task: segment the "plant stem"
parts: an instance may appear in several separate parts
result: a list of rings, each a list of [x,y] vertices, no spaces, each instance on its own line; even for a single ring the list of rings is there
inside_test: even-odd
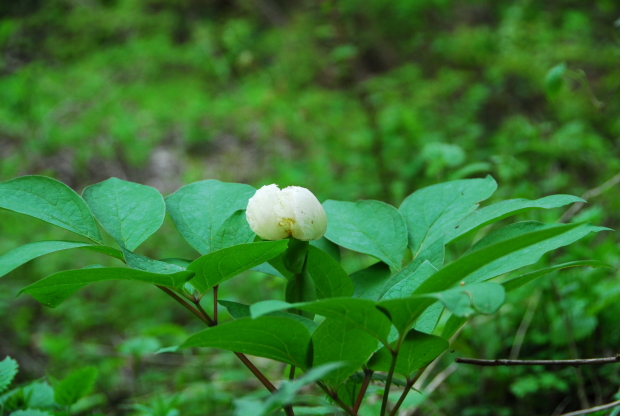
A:
[[[292,365],[291,364],[289,375],[289,380],[294,380],[296,367]]]
[[[424,370],[422,368],[418,373],[414,379],[408,380],[404,390],[399,399],[390,413],[390,416],[394,416],[397,414],[398,410],[404,401],[413,386],[413,385],[419,376],[418,374],[422,375],[421,374],[421,370],[422,372]]]
[[[397,348],[392,354],[392,360],[389,371],[387,376],[385,388],[382,403],[380,415],[382,416],[386,416],[387,409],[388,403],[389,393],[395,369],[398,356],[398,352],[400,345],[400,341],[398,346],[397,344]]]
[[[337,393],[330,389],[322,382],[319,381],[315,383],[333,400],[350,416],[357,416],[355,412],[345,403],[338,397]]]
[[[372,370],[366,369],[364,371],[365,375],[363,383],[353,408],[353,411],[357,414],[361,405],[363,399],[365,395],[367,389],[370,383],[373,372]]]
[[[196,308],[186,302],[173,291],[171,289],[161,286],[156,286],[166,293],[191,312],[210,327],[216,326],[214,322],[204,310],[197,299],[196,303],[197,308]],[[255,365],[242,353],[234,352],[235,354],[263,385],[272,393],[278,390],[275,387]],[[285,408],[286,413],[290,416],[294,415],[291,407],[290,412]]]
[[[596,365],[614,363],[620,363],[620,354],[612,357],[585,359],[563,360],[506,360],[502,359],[490,360],[463,358],[458,358],[455,360],[457,363],[472,364],[480,366],[525,366],[544,365],[569,366],[578,367],[584,365]]]
[[[163,291],[184,307],[187,309],[204,322],[209,326],[213,326],[213,321],[208,314],[204,313],[192,306],[184,300],[176,293],[170,289],[163,286],[156,286]]]

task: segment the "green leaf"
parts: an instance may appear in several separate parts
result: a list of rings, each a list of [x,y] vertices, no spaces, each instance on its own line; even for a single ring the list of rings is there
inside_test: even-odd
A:
[[[310,244],[322,250],[334,258],[339,263],[341,259],[340,250],[339,246],[335,244],[329,240],[324,237],[319,238],[321,239],[310,241]]]
[[[245,399],[236,401],[237,409],[236,407],[235,416],[263,416],[285,405],[292,404],[296,396],[300,389],[323,378],[329,373],[343,365],[340,363],[329,363],[310,369],[307,373],[293,381],[284,381],[276,393],[272,394],[263,402]]]
[[[294,365],[303,369],[307,368],[307,361],[310,344],[310,334],[304,325],[295,320],[281,317],[264,316],[257,319],[243,318],[199,332],[191,336],[181,347],[213,347],[272,359]]]
[[[4,407],[5,409],[26,408],[30,410],[37,409],[49,408],[56,405],[54,401],[54,391],[50,385],[46,382],[35,381],[23,387],[11,390],[1,396],[0,397],[0,407]]]
[[[483,276],[500,274],[490,273],[488,265],[496,266],[493,270],[507,272],[531,263],[532,256],[540,257],[546,251],[559,247],[582,237],[592,231],[601,231],[601,227],[594,227],[588,224],[568,224],[564,225],[554,225],[535,228],[531,231],[516,235],[504,240],[500,240],[469,253],[452,263],[448,264],[425,281],[415,290],[414,295],[418,295],[441,292],[462,281],[469,282],[475,281],[481,269],[486,272]],[[405,299],[398,299],[381,302],[380,306],[390,310],[391,320],[401,333],[409,328],[434,301],[433,299],[413,297]],[[389,309],[383,303],[394,302]]]
[[[196,275],[191,282],[194,287],[202,294],[217,285],[241,273],[265,262],[285,251],[289,240],[280,240],[278,241],[270,241],[242,244],[222,249],[203,256],[194,261],[188,266],[188,270],[194,271]]]
[[[253,242],[256,234],[252,231],[246,218],[245,210],[238,210],[225,220],[213,237],[211,251],[214,251],[240,244],[250,243]]]
[[[440,302],[436,302],[430,306],[423,312],[415,323],[414,328],[415,330],[429,334],[433,332],[443,312],[444,308],[443,304]]]
[[[250,269],[250,270],[259,272],[279,277],[285,278],[285,276],[273,266],[268,262],[261,264]]]
[[[476,209],[479,202],[489,198],[497,188],[497,184],[490,175],[483,179],[469,179],[453,181],[430,186],[419,190],[407,197],[400,206],[400,210],[407,224],[409,245],[415,255],[438,240],[443,240],[446,233],[450,232],[464,217]]]
[[[421,265],[418,261],[413,262],[394,276],[388,283],[385,289],[385,293],[381,296],[381,300],[395,299],[408,297],[425,281],[438,271],[427,259]],[[417,269],[412,268],[419,264]]]
[[[312,279],[316,289],[316,295],[318,299],[337,297],[350,297],[354,292],[354,288],[352,280],[340,264],[331,256],[322,250],[310,244],[309,249],[306,270]]]
[[[95,282],[109,280],[128,280],[139,281],[174,288],[181,285],[193,276],[193,272],[189,271],[184,271],[172,274],[159,274],[133,269],[125,268],[103,267],[98,267],[94,268],[88,268],[58,272],[28,286],[20,291],[20,293],[27,293],[31,295],[40,302],[49,307],[56,307],[78,290],[88,284]]]
[[[484,282],[482,283],[475,283],[433,294],[425,295],[435,297],[441,301],[447,309],[457,316],[471,316],[476,310],[484,314],[493,314],[502,306],[505,301],[505,292],[504,287],[500,284],[492,282]]]
[[[5,209],[34,217],[78,234],[98,243],[102,243],[101,237],[94,218],[88,206],[80,196],[68,186],[56,180],[47,177],[34,175],[20,177],[0,184],[0,207]]]
[[[369,267],[352,273],[350,277],[354,285],[354,290],[353,297],[358,298],[374,300],[378,300],[382,292],[384,287],[391,277],[391,272],[389,266],[381,261]]]
[[[158,261],[176,265],[185,269],[190,265],[193,260],[184,259],[180,258],[165,258]]]
[[[478,280],[485,280],[533,263],[539,259],[545,252],[567,245],[586,235],[591,232],[597,232],[605,229],[587,224],[556,224],[535,228],[530,231],[522,233],[508,234],[506,239],[492,239],[493,235],[486,236],[494,242],[480,248],[483,239],[475,249],[455,261],[445,266],[422,284],[414,293],[418,294],[440,292],[461,281],[472,282]]]
[[[106,254],[119,259],[123,261],[123,256],[121,252],[110,247],[105,246],[93,245],[88,243],[65,241],[43,241],[24,245],[10,251],[0,257],[0,277],[5,275],[13,270],[29,261],[41,256],[63,250],[75,248],[82,248]]]
[[[6,390],[11,383],[13,379],[18,372],[18,362],[11,358],[7,356],[4,360],[0,362],[0,392]]]
[[[401,334],[407,332],[411,327],[421,316],[426,309],[434,303],[434,299],[438,300],[454,314],[460,316],[468,316],[476,310],[485,314],[494,314],[505,301],[505,292],[502,285],[495,283],[488,282],[472,284],[462,287],[458,287],[439,292],[416,295],[406,298],[393,299],[380,302],[377,307],[386,314]]]
[[[312,336],[312,342],[314,350],[313,367],[337,361],[345,362],[345,365],[328,374],[324,379],[336,388],[363,365],[378,348],[378,340],[357,326],[340,319],[327,318],[321,323]]]
[[[390,205],[383,202],[371,200],[358,201],[357,203],[329,200],[323,204],[329,219],[329,224],[325,237],[343,247],[356,251],[374,256],[397,269],[401,268],[407,244],[407,231],[405,222],[397,209]]]
[[[463,280],[467,282],[483,281],[537,262],[545,253],[570,244],[584,237],[590,233],[608,230],[607,228],[594,226],[590,224],[577,224],[576,228],[569,228],[555,236],[521,248],[507,251],[503,256],[484,265]],[[489,234],[475,245],[470,256],[474,256],[493,245],[500,244],[505,241],[521,239],[540,230],[553,229],[559,227],[570,227],[574,225],[565,226],[552,224],[548,225],[534,222],[525,222],[512,224]]]
[[[426,366],[448,349],[449,345],[448,341],[440,337],[426,334],[411,329],[407,334],[400,348],[396,363],[395,372],[408,378],[416,371]],[[389,371],[392,360],[392,354],[385,346],[374,354],[368,364],[369,368],[378,371]]]
[[[92,389],[98,374],[97,368],[91,367],[85,367],[74,372],[58,383],[55,387],[55,391],[54,398],[57,403],[64,406],[69,406],[74,404],[81,398],[87,395]]]
[[[133,251],[142,243],[159,229],[163,223],[166,211],[164,199],[157,189],[141,184],[125,181],[114,177],[97,184],[86,187],[82,194],[84,199],[99,222],[121,247]]]
[[[370,334],[385,344],[388,344],[387,337],[390,331],[391,325],[390,321],[376,307],[376,302],[366,299],[344,298],[331,298],[312,302],[298,303],[292,304],[285,302],[275,300],[259,302],[251,306],[250,310],[253,317],[258,317],[267,313],[279,310],[293,308],[298,309],[329,318],[342,320]]]
[[[154,260],[148,257],[123,249],[123,253],[128,266],[135,269],[162,274],[169,274],[181,272],[186,270],[186,268],[173,263]]]
[[[545,80],[545,84],[547,95],[551,98],[555,97],[558,94],[562,87],[564,82],[563,76],[567,69],[566,63],[560,63],[550,69],[547,73]]]
[[[214,251],[213,246],[214,237],[228,218],[237,211],[247,209],[248,200],[257,192],[253,187],[243,184],[221,182],[216,180],[206,180],[188,185],[181,188],[165,199],[167,209],[180,233],[198,252],[204,255]]]
[[[282,317],[296,320],[304,325],[308,330],[311,335],[318,326],[318,323],[299,315],[281,311],[281,309],[286,309],[290,306],[286,306],[285,308],[276,308],[262,314],[257,315],[256,317],[264,315],[269,316]],[[249,305],[247,305],[231,301],[219,300],[218,303],[223,306],[226,307],[231,316],[235,319],[240,319],[252,316]],[[273,301],[277,303],[282,301]],[[271,302],[270,300],[265,302]],[[286,305],[290,305],[287,302]]]
[[[615,269],[614,267],[603,262],[594,260],[580,260],[556,265],[539,270],[519,276],[502,283],[502,284],[507,292],[514,290],[538,278],[555,271],[558,270],[571,267],[586,266],[594,268],[603,267]]]
[[[502,201],[475,211],[463,219],[458,226],[451,230],[446,237],[445,242],[448,243],[456,240],[483,227],[508,217],[523,213],[531,210],[542,209],[548,209],[560,207],[577,202],[584,202],[586,201],[576,196],[566,195],[554,195],[535,200],[517,199]]]

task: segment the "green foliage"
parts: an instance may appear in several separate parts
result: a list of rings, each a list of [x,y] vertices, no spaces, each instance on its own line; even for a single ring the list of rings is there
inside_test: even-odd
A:
[[[393,206],[373,200],[350,203],[329,200],[325,203],[332,227],[326,236],[333,242],[384,261],[349,276],[336,258],[315,245],[294,240],[246,242],[254,237],[239,206],[247,204],[250,194],[246,186],[207,180],[187,186],[166,199],[181,234],[195,247],[197,240],[208,253],[193,261],[176,259],[159,261],[132,251],[161,226],[163,199],[155,189],[114,179],[87,188],[83,195],[98,219],[122,250],[122,258],[129,268],[95,266],[59,272],[21,289],[47,306],[56,307],[87,284],[108,280],[132,280],[158,285],[210,327],[187,338],[180,347],[213,347],[235,352],[267,387],[265,377],[242,354],[250,354],[309,370],[307,377],[288,382],[265,402],[239,401],[237,411],[241,414],[254,406],[264,414],[291,402],[299,389],[309,382],[330,384],[334,391],[341,389],[351,404],[355,391],[363,397],[369,385],[358,390],[354,376],[360,369],[386,372],[386,392],[397,373],[408,381],[449,348],[448,340],[432,334],[444,308],[452,314],[442,333],[448,338],[475,313],[495,314],[506,300],[506,289],[513,290],[556,269],[580,265],[610,267],[600,261],[571,262],[525,274],[501,284],[486,281],[537,262],[546,252],[571,244],[593,232],[607,230],[587,223],[547,224],[532,221],[518,222],[498,229],[484,236],[459,258],[445,265],[445,246],[462,223],[466,233],[497,220],[529,210],[551,208],[582,200],[567,196],[555,196],[542,201],[513,200],[477,210],[477,200],[489,198],[497,183],[489,178],[454,181],[421,189],[407,198],[401,208],[407,222]],[[284,301],[275,299],[249,305],[217,299],[216,288],[236,276],[267,262],[288,275]],[[71,407],[92,389],[98,370],[88,366],[73,373],[56,385],[54,392],[55,404]],[[68,248],[82,248],[81,243],[47,242],[42,245],[29,244],[2,257],[7,271],[35,257]],[[139,362],[151,352],[175,352],[177,347],[161,349],[156,337],[132,337],[118,348]],[[234,320],[223,324],[209,317],[199,301],[214,288],[213,299],[226,307]],[[413,255],[408,264],[399,267],[405,257],[408,233]],[[13,403],[29,403],[24,391],[12,394]],[[384,416],[389,398],[385,392],[380,416]],[[104,245],[102,252],[113,255],[118,250]],[[332,252],[335,246],[323,242],[319,245]],[[192,222],[207,218],[207,226]],[[207,217],[199,207],[207,206]],[[34,176],[33,181],[49,182]],[[48,190],[49,201],[56,197]],[[72,207],[83,203],[72,200]],[[67,192],[60,186],[59,196]]]
[[[619,197],[613,186],[598,188],[620,171],[618,153],[617,46],[612,17],[620,14],[618,1],[564,2],[512,2],[435,0],[392,2],[351,0],[313,4],[273,2],[251,4],[173,0],[107,0],[83,2],[51,0],[0,3],[0,181],[26,174],[52,175],[77,191],[112,176],[155,187],[165,195],[186,183],[209,178],[261,186],[272,182],[308,186],[322,200],[376,199],[397,205],[412,192],[440,182],[493,176],[501,186],[486,206],[510,197],[538,201],[547,195],[573,193],[590,201],[580,212],[544,209],[517,213],[514,221],[589,222],[618,230]],[[52,375],[93,363],[100,369],[101,414],[198,415],[231,412],[233,398],[255,387],[225,352],[209,351],[208,355],[145,359],[139,363],[114,347],[136,337],[154,337],[163,345],[176,345],[201,327],[191,325],[183,308],[167,304],[163,293],[145,285],[111,281],[89,286],[55,310],[42,310],[29,296],[14,297],[21,288],[55,272],[95,264],[117,267],[124,257],[134,267],[160,267],[144,259],[196,259],[196,252],[178,236],[170,219],[134,253],[123,253],[104,235],[117,259],[83,249],[58,251],[24,264],[1,279],[0,326],[4,351],[23,364],[21,379],[39,379],[45,366]],[[616,350],[619,334],[617,277],[606,268],[575,267],[554,272],[509,293],[507,303],[494,318],[474,317],[457,336],[449,351],[419,389],[425,394],[411,393],[403,405],[416,413],[477,414],[551,414],[567,394],[541,385],[518,400],[510,386],[531,374],[532,369],[470,369],[460,365],[433,394],[424,388],[458,356],[505,359],[519,350],[515,334],[530,309],[533,317],[522,342],[519,358],[571,358],[567,319],[573,323],[578,353],[592,358]],[[603,233],[589,233],[580,242],[546,254],[536,264],[493,278],[500,282],[591,257],[616,266],[619,245]],[[286,280],[262,274],[284,275],[266,263],[222,285],[219,296],[246,304],[284,296]],[[82,241],[66,231],[11,212],[1,211],[0,254],[35,241]],[[611,399],[618,389],[617,375],[613,370],[581,368],[589,402]],[[466,253],[474,242],[513,221],[507,217],[453,240],[442,252],[442,264],[426,258],[437,270]],[[373,257],[342,250],[342,268],[352,275],[356,295],[365,293],[355,273],[372,265],[384,270],[389,267]],[[579,383],[573,370],[560,373],[540,369],[534,377],[558,373],[573,393]],[[452,320],[446,313],[424,325],[440,335]],[[262,359],[256,364],[275,379],[281,378],[281,367]],[[438,301],[420,316],[415,328],[440,305]],[[393,280],[392,284],[421,267],[421,261]],[[303,396],[297,403],[331,407]],[[445,236],[446,241],[467,227],[462,223]],[[580,410],[580,403],[573,399],[564,411]],[[204,381],[216,374],[221,383],[208,385]],[[560,82],[556,92],[550,91],[549,81]],[[406,252],[403,270],[407,269],[411,254]],[[210,311],[209,293],[202,304]],[[415,290],[422,281],[400,290]]]
[[[54,399],[59,405],[70,406],[76,403],[79,399],[83,397],[91,391],[98,375],[97,369],[93,367],[87,367],[76,371],[60,381],[55,387],[54,392]]]
[[[160,228],[164,220],[166,210],[163,198],[159,192],[154,188],[114,178],[111,178],[103,182],[85,188],[83,192],[84,199],[99,222],[122,248],[133,251],[150,236]]]
[[[207,180],[185,186],[166,198],[166,207],[181,235],[199,252],[204,255],[214,251],[213,240],[219,241],[217,247],[221,247],[221,236],[229,225],[224,225],[235,212],[246,208],[248,199],[254,194],[255,189],[248,185],[224,183],[216,180]],[[222,226],[227,227],[220,232]]]
[[[0,362],[0,392],[6,390],[11,383],[18,371],[18,365],[16,361],[11,358],[7,356],[4,360]]]
[[[51,178],[40,176],[26,176],[8,181],[0,184],[0,207],[9,210],[28,215],[58,226],[93,240],[97,243],[101,243],[101,238],[93,216],[85,202],[68,186]]]
[[[326,236],[330,240],[343,247],[363,253],[373,255],[396,269],[400,269],[406,247],[406,228],[402,216],[394,207],[379,201],[359,201],[355,203],[329,200],[323,204],[330,220]]]

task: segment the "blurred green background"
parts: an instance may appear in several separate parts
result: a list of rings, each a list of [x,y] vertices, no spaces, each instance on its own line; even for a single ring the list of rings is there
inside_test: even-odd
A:
[[[522,197],[532,199],[559,193],[586,195],[591,203],[563,218],[620,229],[618,188],[620,119],[619,84],[620,3],[616,0],[499,1],[495,0],[346,0],[336,1],[230,0],[23,0],[0,2],[0,181],[27,174],[51,175],[80,191],[86,186],[114,176],[154,186],[165,195],[190,182],[209,178],[253,184],[301,185],[310,189],[322,200],[380,199],[398,206],[413,190],[443,181],[492,175],[500,185],[492,201]],[[156,289],[123,283],[92,285],[53,311],[27,296],[14,297],[27,284],[62,269],[112,262],[90,252],[57,253],[34,261],[3,278],[0,293],[0,359],[9,354],[21,364],[19,383],[49,374],[58,378],[89,364],[101,369],[95,392],[80,408],[108,415],[232,415],[231,399],[262,390],[230,354],[207,349],[198,355],[152,355],[160,347],[178,344],[188,334],[203,328]],[[567,269],[516,292],[496,316],[473,319],[420,388],[428,397],[413,393],[407,415],[552,415],[612,401],[620,386],[620,366],[557,369],[529,368],[477,368],[452,365],[454,357],[556,359],[611,356],[619,352],[620,304],[617,274],[608,270]],[[74,235],[17,214],[0,214],[0,253],[42,239],[77,239]],[[608,232],[585,239],[542,260],[542,264],[592,258],[618,265],[618,232]],[[281,294],[283,281],[251,272],[222,287],[221,297],[250,303]],[[155,258],[197,256],[168,222],[139,251]],[[557,222],[565,210],[525,214],[517,218]],[[364,259],[344,255],[346,269],[354,271]],[[258,358],[256,362],[278,377],[283,369]],[[463,242],[450,256],[461,254],[471,242]]]

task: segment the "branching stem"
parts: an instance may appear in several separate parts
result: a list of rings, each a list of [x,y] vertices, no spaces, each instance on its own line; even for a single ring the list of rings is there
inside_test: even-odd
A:
[[[587,359],[561,360],[508,360],[502,359],[490,360],[466,358],[457,358],[456,363],[471,364],[481,366],[525,366],[544,365],[569,366],[578,367],[584,365],[594,365],[616,363],[620,363],[620,354],[613,357]]]

